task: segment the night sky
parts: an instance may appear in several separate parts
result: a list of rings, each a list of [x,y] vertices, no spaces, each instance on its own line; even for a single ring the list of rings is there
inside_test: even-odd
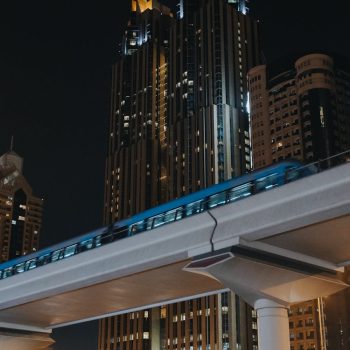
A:
[[[107,130],[109,111],[111,66],[116,59],[117,48],[128,18],[130,0],[99,1],[65,0],[41,1],[12,0],[1,3],[0,14],[0,154],[9,150],[11,136],[14,136],[15,151],[24,158],[24,174],[33,188],[36,195],[44,198],[44,222],[41,237],[41,246],[46,246],[99,227],[102,222],[104,167],[107,144]],[[293,51],[321,49],[339,53],[350,57],[348,0],[295,0],[251,0],[250,6],[252,15],[261,20],[262,26],[263,52],[268,62]],[[55,350],[97,350],[97,323],[57,330],[53,333],[56,340]]]

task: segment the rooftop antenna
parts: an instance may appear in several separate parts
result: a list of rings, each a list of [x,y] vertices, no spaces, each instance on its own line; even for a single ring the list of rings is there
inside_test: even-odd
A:
[[[12,152],[14,148],[14,136],[12,135],[11,137],[10,150]]]

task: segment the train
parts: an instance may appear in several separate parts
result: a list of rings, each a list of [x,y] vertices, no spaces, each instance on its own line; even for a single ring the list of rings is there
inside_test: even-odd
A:
[[[116,222],[110,225],[35,252],[4,262],[0,264],[0,279],[6,278],[82,253],[109,243],[151,230],[156,228],[214,208],[218,206],[230,203],[259,193],[315,173],[316,168],[308,166],[304,166],[298,161],[285,161],[243,175],[170,201]]]

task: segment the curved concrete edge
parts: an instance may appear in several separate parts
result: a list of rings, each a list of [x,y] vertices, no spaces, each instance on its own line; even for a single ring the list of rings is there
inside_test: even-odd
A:
[[[259,299],[267,299],[281,305],[287,307],[292,304],[314,299],[319,297],[328,296],[349,287],[349,285],[336,278],[320,275],[312,275],[295,271],[285,268],[271,265],[245,258],[235,256],[231,253],[225,253],[231,255],[231,258],[226,258],[212,264],[206,264],[200,267],[190,263],[185,269],[187,271],[205,275],[221,282],[223,286],[230,289],[240,296],[253,307]]]
[[[27,325],[17,324],[5,322],[0,322],[0,328],[2,328],[14,330],[30,332],[43,333],[49,334],[52,333],[52,329],[46,328],[38,327]]]
[[[48,336],[44,337],[39,337],[34,335],[14,334],[9,334],[0,332],[0,348],[5,350],[50,350],[52,345],[56,342]]]

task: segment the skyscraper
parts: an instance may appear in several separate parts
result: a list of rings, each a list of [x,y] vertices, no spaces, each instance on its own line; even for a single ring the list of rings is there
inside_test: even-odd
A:
[[[12,150],[0,156],[0,250],[1,254],[0,261],[4,261],[18,257],[18,256],[28,254],[38,249],[39,241],[39,237],[42,221],[42,207],[43,203],[42,199],[35,197],[30,186],[23,175],[22,171],[23,167],[23,159]]]
[[[174,12],[157,1],[133,0],[131,4],[131,15],[123,40],[118,61],[113,68],[112,97],[108,155],[106,165],[105,194],[105,225],[151,207],[241,174],[250,169],[250,145],[247,106],[248,100],[246,76],[249,69],[259,63],[258,25],[247,13],[246,1],[218,0],[180,0]],[[257,346],[255,313],[233,293],[224,293],[104,319],[100,322],[99,349],[198,349],[208,347],[253,349]]]
[[[248,74],[250,98],[250,106],[253,164],[254,170],[282,160],[293,158],[307,163],[323,159],[350,150],[350,61],[335,55],[320,53],[311,53],[303,56],[291,56],[267,65],[262,65],[252,68]],[[343,291],[327,298],[309,301],[292,306],[290,310],[290,337],[292,349],[315,349],[320,350],[347,349],[350,345],[349,291]],[[321,166],[327,167],[337,162],[337,158],[328,162],[322,162]],[[343,156],[348,158],[349,154]]]
[[[292,158],[307,162],[316,161],[350,149],[350,106],[349,102],[350,86],[350,63],[339,57],[321,53],[312,53],[300,57],[286,58],[269,65],[260,65],[250,70],[248,75],[249,83],[252,135],[252,146],[254,169],[259,168],[284,159]]]

